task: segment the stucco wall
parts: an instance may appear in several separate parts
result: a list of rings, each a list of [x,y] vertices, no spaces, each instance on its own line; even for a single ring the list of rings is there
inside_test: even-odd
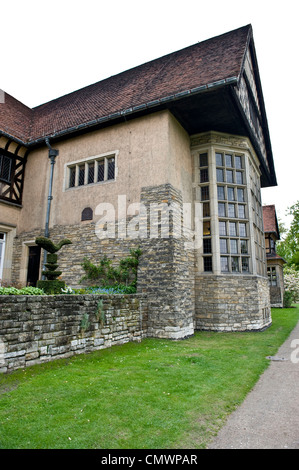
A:
[[[54,165],[53,196],[51,207],[50,228],[56,225],[70,225],[79,223],[81,219],[81,212],[86,207],[90,207],[94,210],[102,202],[111,203],[117,209],[119,195],[126,195],[127,205],[140,202],[140,193],[143,186],[172,183],[179,189],[185,188],[189,199],[187,180],[191,178],[191,162],[188,136],[168,111],[157,113],[73,138],[53,145],[60,152]],[[44,227],[46,211],[50,166],[47,147],[30,152],[28,159],[23,196],[23,208],[21,212],[18,232],[29,231],[40,227]],[[76,161],[81,160],[115,151],[117,152],[117,168],[115,180],[84,187],[65,189],[64,181],[65,177],[65,165]]]

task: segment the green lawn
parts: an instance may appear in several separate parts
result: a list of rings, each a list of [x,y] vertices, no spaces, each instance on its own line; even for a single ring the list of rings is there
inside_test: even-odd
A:
[[[85,355],[79,355],[75,357],[0,375],[0,449],[11,449],[193,449],[204,448],[223,423],[228,413],[232,412],[245,398],[269,363],[265,356],[274,355],[299,320],[299,306],[291,309],[272,309],[273,325],[264,332],[230,333],[197,332],[194,337],[183,341],[148,339],[140,343],[130,343]]]

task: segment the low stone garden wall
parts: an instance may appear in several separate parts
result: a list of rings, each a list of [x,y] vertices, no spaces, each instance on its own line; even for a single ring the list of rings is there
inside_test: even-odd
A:
[[[55,359],[69,357],[75,354],[88,352],[132,341],[140,341],[143,337],[143,326],[147,316],[147,300],[145,295],[140,294],[132,295],[68,295],[46,296],[1,295],[0,300],[0,372],[6,372]]]

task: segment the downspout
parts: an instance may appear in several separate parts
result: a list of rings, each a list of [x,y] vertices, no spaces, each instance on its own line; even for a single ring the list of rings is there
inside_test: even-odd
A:
[[[58,150],[52,148],[49,142],[49,138],[45,138],[45,142],[49,150],[48,155],[51,161],[50,177],[49,184],[48,200],[45,227],[45,237],[48,238],[49,236],[49,222],[50,218],[51,202],[53,198],[52,193],[53,179],[54,169],[55,159],[59,152]],[[45,270],[45,268],[47,252],[44,250],[43,266],[43,270]],[[42,276],[42,279],[45,279],[45,276]]]

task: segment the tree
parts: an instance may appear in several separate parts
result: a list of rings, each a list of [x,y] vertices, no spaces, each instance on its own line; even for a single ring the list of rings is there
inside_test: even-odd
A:
[[[280,226],[281,233],[285,235],[284,239],[277,243],[277,253],[284,258],[287,263],[287,266],[293,266],[297,270],[299,270],[299,200],[294,205],[288,208],[288,215],[292,215],[293,217],[289,230],[285,230],[283,223]]]

